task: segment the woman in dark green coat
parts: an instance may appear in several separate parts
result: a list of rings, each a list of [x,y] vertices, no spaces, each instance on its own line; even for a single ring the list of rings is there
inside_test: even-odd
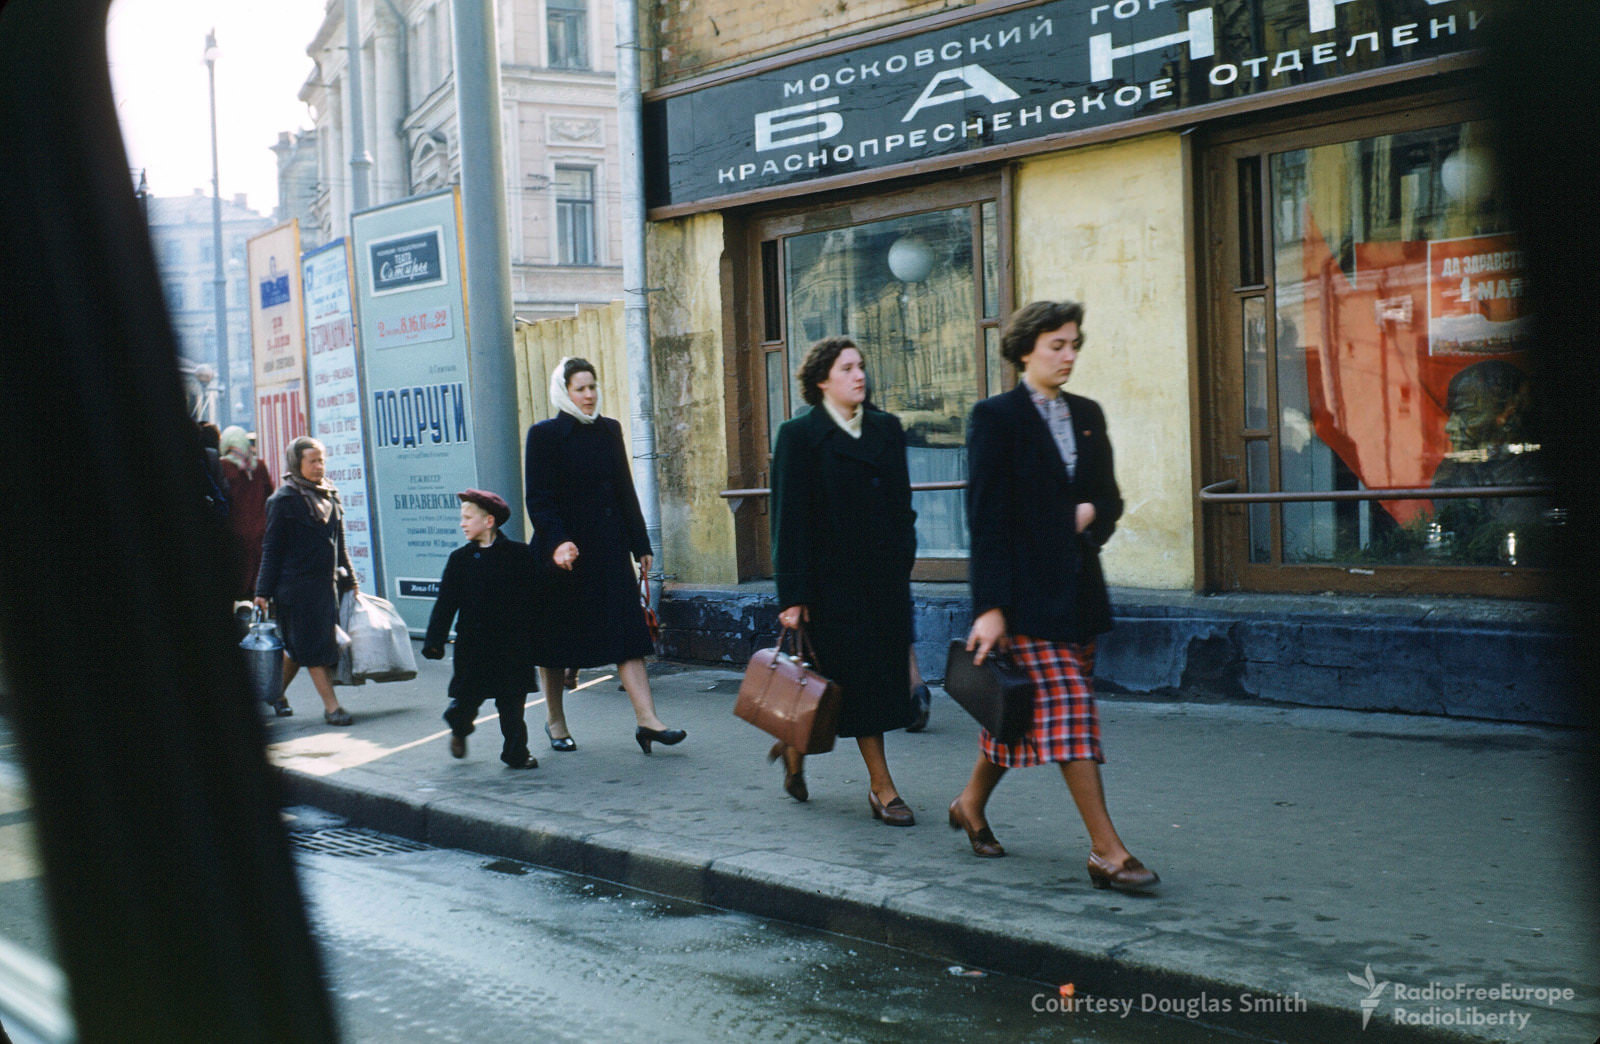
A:
[[[815,668],[838,684],[843,694],[837,734],[856,739],[870,776],[869,807],[875,817],[895,827],[914,825],[913,812],[899,796],[886,764],[883,733],[912,723],[906,694],[906,650],[913,639],[909,582],[916,546],[904,433],[894,415],[866,405],[866,379],[861,353],[849,338],[832,337],[813,344],[799,372],[802,394],[812,409],[780,426],[773,465],[772,542],[781,624],[792,629],[803,624],[815,650]],[[799,801],[807,800],[801,753],[779,743],[768,757],[785,757],[785,790]]]

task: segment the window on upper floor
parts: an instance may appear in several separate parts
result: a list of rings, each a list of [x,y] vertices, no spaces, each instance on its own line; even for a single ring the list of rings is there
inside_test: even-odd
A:
[[[589,69],[587,21],[587,0],[547,0],[547,30],[550,67],[561,69]]]
[[[558,263],[565,265],[596,265],[595,240],[594,170],[590,168],[572,167],[557,167],[553,183],[555,188],[558,250]]]

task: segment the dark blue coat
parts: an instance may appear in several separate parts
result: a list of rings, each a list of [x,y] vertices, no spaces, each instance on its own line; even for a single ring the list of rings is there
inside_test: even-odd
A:
[[[346,551],[342,507],[337,498],[328,522],[317,523],[301,495],[292,484],[285,482],[267,499],[267,520],[259,572],[256,582],[256,596],[274,600],[288,657],[305,666],[337,666],[338,654],[334,631],[338,621],[337,593],[341,580],[346,584],[354,583],[354,572]]]
[[[546,667],[591,667],[619,663],[654,652],[643,612],[634,560],[652,554],[618,422],[604,416],[587,425],[564,413],[530,427],[526,448],[526,507],[534,532],[531,542],[540,559],[540,601],[536,639],[536,661]],[[551,565],[554,549],[570,539],[580,552],[571,572]]]
[[[859,440],[845,433],[821,406],[785,422],[778,431],[772,478],[772,549],[780,608],[806,604],[812,620],[806,627],[816,651],[816,669],[840,685],[842,696],[838,735],[873,735],[910,724],[908,657],[911,639],[910,573],[915,560],[916,539],[903,429],[892,414],[868,407]]]
[[[473,541],[455,550],[448,558],[423,642],[424,650],[443,650],[454,620],[456,639],[449,697],[480,700],[538,691],[537,674],[532,648],[535,593],[535,562],[529,546],[500,535],[486,548]]]
[[[973,617],[997,607],[1004,610],[1009,633],[1058,642],[1083,642],[1112,628],[1110,606],[1099,562],[1099,548],[1108,540],[1123,512],[1123,501],[1113,474],[1112,451],[1102,410],[1093,400],[1067,393],[1077,446],[1076,476],[1070,480],[1049,428],[1034,405],[1025,383],[1010,391],[981,401],[973,407],[968,426],[968,515],[971,538],[971,584]],[[1076,505],[1085,502],[1094,504],[1097,518],[1083,534],[1075,534]]]

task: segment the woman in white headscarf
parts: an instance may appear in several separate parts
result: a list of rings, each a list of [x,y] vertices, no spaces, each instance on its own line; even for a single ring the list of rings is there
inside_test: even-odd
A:
[[[234,596],[236,600],[250,600],[260,566],[262,545],[266,527],[266,502],[274,490],[274,484],[266,468],[261,466],[248,434],[243,427],[235,425],[222,430],[220,437],[221,467],[229,489],[229,526],[241,543],[244,560],[241,582]]]
[[[576,750],[564,713],[563,692],[565,669],[615,664],[638,721],[634,737],[646,755],[654,742],[672,746],[686,738],[684,730],[667,728],[656,713],[643,658],[654,650],[639,596],[639,576],[648,574],[653,556],[632,479],[620,424],[600,415],[596,368],[584,359],[568,357],[558,363],[551,375],[550,398],[557,415],[530,428],[526,446],[526,507],[535,531],[530,543],[550,566],[538,612],[542,622],[534,639],[548,715],[545,729],[553,750]]]

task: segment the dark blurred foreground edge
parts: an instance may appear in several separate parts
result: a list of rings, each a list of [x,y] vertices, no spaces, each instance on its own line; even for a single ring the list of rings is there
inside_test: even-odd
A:
[[[337,1037],[278,810],[278,785],[265,763],[259,710],[249,700],[228,614],[227,537],[203,506],[193,462],[199,446],[185,414],[172,331],[116,123],[106,60],[104,0],[4,0],[0,13],[0,418],[0,638],[13,695],[12,714],[29,782],[59,959],[69,982],[81,1041],[330,1041]]]
[[[1492,43],[1487,90],[1515,224],[1521,230],[1535,296],[1536,344],[1542,400],[1549,405],[1548,438],[1556,449],[1559,495],[1568,512],[1558,576],[1572,624],[1574,693],[1590,729],[1600,727],[1600,676],[1593,651],[1600,647],[1600,568],[1595,551],[1600,547],[1600,192],[1596,191],[1595,158],[1600,155],[1600,76],[1596,75],[1594,43],[1600,36],[1600,4],[1593,0],[1524,0],[1501,6],[1490,26]],[[1576,781],[1574,791],[1591,801],[1592,821],[1600,816],[1600,775],[1591,763],[1590,778]],[[1588,885],[1600,897],[1600,842]]]
[[[1545,0],[1508,4],[1492,23],[1487,99],[1496,124],[1498,149],[1515,224],[1521,231],[1535,298],[1536,352],[1548,414],[1549,440],[1555,449],[1561,498],[1568,511],[1559,577],[1576,635],[1575,656],[1587,661],[1574,673],[1589,725],[1600,725],[1600,675],[1592,667],[1600,605],[1600,571],[1594,550],[1600,547],[1600,304],[1600,192],[1596,192],[1595,157],[1600,154],[1600,78],[1596,74],[1593,40],[1600,38],[1600,5],[1593,0]]]

